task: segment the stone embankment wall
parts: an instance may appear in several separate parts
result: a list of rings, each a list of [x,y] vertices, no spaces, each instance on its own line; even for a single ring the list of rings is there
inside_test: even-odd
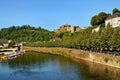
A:
[[[107,54],[97,53],[95,53],[91,52],[93,53],[86,51],[76,49],[64,48],[53,48],[39,47],[24,47],[24,48],[26,51],[29,50],[35,51],[48,53],[61,55],[64,56],[69,57],[73,59],[79,59],[77,60],[81,59],[91,61],[93,62],[102,64],[111,66],[115,67],[120,68],[120,56],[116,56]]]

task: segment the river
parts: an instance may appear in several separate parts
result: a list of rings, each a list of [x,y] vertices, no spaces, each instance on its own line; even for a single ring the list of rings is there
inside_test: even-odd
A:
[[[68,58],[66,58],[62,56],[49,54],[45,53],[41,53],[30,51],[28,52],[27,52],[21,56],[15,59],[7,61],[8,62],[0,62],[0,80],[120,80],[120,69],[103,65],[86,61],[82,60],[72,60]]]

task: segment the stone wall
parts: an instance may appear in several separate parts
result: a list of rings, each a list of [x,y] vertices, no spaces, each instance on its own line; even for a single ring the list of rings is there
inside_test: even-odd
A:
[[[111,66],[115,67],[120,68],[120,56],[116,56],[107,54],[97,53],[95,53],[91,52],[93,53],[86,51],[76,49],[64,48],[49,48],[43,47],[45,48],[41,47],[43,48],[39,47],[24,47],[26,51],[27,50],[31,50],[35,51],[48,53],[60,55],[72,58],[73,59],[81,60],[79,59],[81,59],[93,62],[102,64]]]

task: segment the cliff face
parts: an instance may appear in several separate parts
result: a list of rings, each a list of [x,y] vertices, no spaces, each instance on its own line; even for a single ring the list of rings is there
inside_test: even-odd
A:
[[[70,33],[78,32],[81,28],[78,26],[73,26],[66,24],[61,26],[59,26],[61,27],[53,32],[55,32],[59,33],[60,32],[72,32]]]

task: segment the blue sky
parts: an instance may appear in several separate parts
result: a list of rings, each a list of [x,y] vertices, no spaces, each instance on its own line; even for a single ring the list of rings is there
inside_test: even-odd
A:
[[[0,0],[0,28],[13,26],[13,25],[17,26],[18,25],[23,25],[28,24],[36,27],[41,26],[41,27],[49,30],[53,30],[58,28],[62,25],[65,24],[77,25],[81,27],[85,27],[90,25],[90,21],[91,17],[101,12],[111,13],[111,11],[115,8],[116,8],[120,9],[120,0]]]

